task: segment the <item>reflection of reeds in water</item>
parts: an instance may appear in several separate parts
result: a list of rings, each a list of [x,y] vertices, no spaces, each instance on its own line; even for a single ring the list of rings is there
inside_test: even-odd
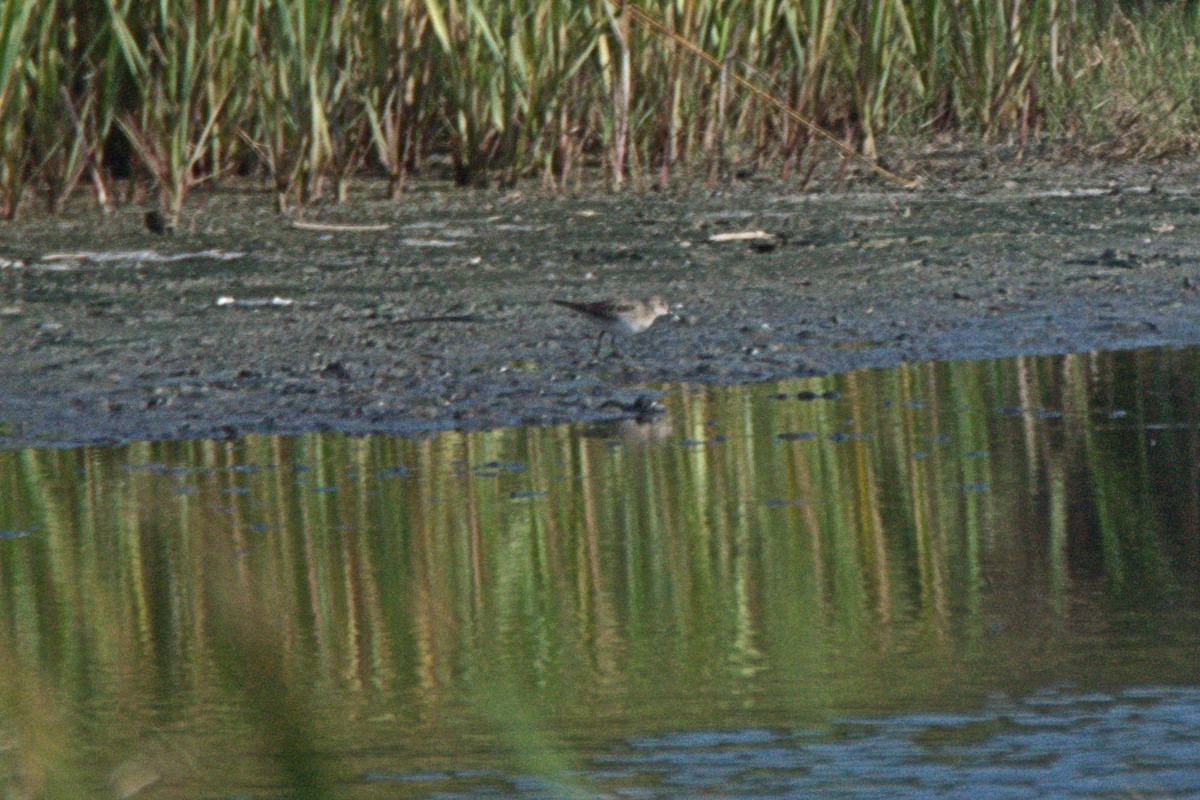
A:
[[[1195,426],[1193,353],[1175,353],[1161,372],[1139,354],[913,366],[822,380],[840,400],[770,400],[765,392],[717,389],[672,396],[670,420],[629,436],[568,427],[442,435],[414,441],[323,436],[134,445],[118,450],[0,452],[0,646],[14,678],[7,701],[21,757],[63,737],[109,742],[94,757],[113,770],[148,752],[187,753],[190,760],[142,757],[164,785],[243,786],[267,783],[316,796],[335,779],[312,754],[358,750],[358,741],[376,742],[374,752],[415,751],[436,768],[454,764],[454,754],[478,751],[478,722],[515,748],[520,769],[560,776],[570,764],[554,753],[555,731],[605,730],[605,720],[635,715],[649,727],[697,704],[717,705],[789,685],[771,704],[793,710],[867,702],[886,689],[867,680],[875,660],[914,646],[939,653],[979,634],[992,616],[1041,604],[1066,616],[1073,581],[1102,576],[1117,600],[1174,582],[1189,565],[1178,537],[1193,524],[1197,477],[1173,467],[1196,459],[1197,430],[1153,433],[1145,424],[1180,418]],[[190,718],[212,719],[216,729],[184,726],[163,743],[157,731]],[[82,758],[77,748],[65,757],[61,781],[75,780]],[[930,669],[930,692],[944,676]],[[55,764],[59,754],[28,756]]]

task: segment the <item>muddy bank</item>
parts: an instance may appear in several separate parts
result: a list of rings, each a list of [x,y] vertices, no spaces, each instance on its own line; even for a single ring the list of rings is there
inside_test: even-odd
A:
[[[860,182],[847,189],[798,193],[775,181],[741,181],[716,191],[551,197],[419,186],[402,206],[367,200],[309,211],[309,220],[388,224],[384,231],[337,232],[295,229],[267,208],[263,198],[229,191],[210,196],[174,237],[152,235],[133,206],[104,217],[86,205],[64,218],[36,218],[0,226],[0,446],[13,447],[335,429],[353,433],[421,431],[615,417],[641,387],[667,382],[753,381],[915,361],[1200,343],[1200,175],[1192,165],[1027,164],[1018,166],[964,155],[921,163],[925,184],[908,192]],[[622,355],[593,355],[594,331],[548,299],[654,295],[664,294],[679,315],[621,343]],[[759,230],[769,239],[713,243],[713,234]]]

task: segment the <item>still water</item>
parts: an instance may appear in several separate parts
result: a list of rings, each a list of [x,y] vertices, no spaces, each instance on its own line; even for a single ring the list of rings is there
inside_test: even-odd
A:
[[[0,452],[0,766],[12,796],[103,797],[1030,797],[1200,797],[1200,350],[1168,350],[900,367],[770,385],[667,390],[667,414],[641,423],[448,433],[424,439],[352,438],[330,434]]]

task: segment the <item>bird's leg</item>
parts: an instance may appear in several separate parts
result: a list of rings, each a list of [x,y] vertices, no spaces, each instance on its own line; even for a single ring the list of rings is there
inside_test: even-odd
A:
[[[604,335],[608,332],[605,330],[601,330],[597,338],[597,343],[594,355],[594,358],[598,358],[601,352],[602,344]]]

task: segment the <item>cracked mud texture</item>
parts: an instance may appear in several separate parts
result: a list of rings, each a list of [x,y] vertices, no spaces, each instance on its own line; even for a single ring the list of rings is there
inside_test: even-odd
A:
[[[0,442],[5,448],[335,429],[349,433],[402,433],[618,417],[642,388],[670,382],[729,383],[802,376],[908,362],[1200,343],[1200,172],[1193,164],[1014,163],[965,152],[924,160],[925,183],[912,191],[857,180],[842,190],[798,192],[781,182],[748,180],[720,190],[551,196],[417,187],[401,205],[371,200],[311,209],[306,219],[337,223],[388,223],[386,232],[332,232],[295,229],[256,193],[218,192],[202,200],[173,237],[147,232],[141,208],[123,207],[106,217],[85,203],[63,218],[33,217],[0,226]],[[663,294],[678,314],[594,357],[595,330],[550,298],[642,297]],[[770,241],[710,243],[713,234],[752,230],[774,234]],[[364,186],[360,197],[378,196],[378,187]]]

